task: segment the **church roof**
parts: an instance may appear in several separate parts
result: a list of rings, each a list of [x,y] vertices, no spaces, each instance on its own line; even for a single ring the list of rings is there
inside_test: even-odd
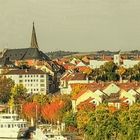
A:
[[[9,61],[9,59],[8,58],[4,59],[0,58],[0,68],[5,67],[14,67],[16,66],[12,63],[14,62]]]
[[[10,58],[8,59],[12,61],[17,60],[22,60],[33,59],[44,60],[48,60],[49,62],[50,58],[37,48],[22,48],[20,49],[7,49],[3,56],[3,59]]]

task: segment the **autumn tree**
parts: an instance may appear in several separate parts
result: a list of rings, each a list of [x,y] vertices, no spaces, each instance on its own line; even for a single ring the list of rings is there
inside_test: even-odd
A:
[[[33,117],[34,122],[37,122],[39,117],[41,114],[40,113],[41,111],[40,110],[41,108],[39,104],[35,102],[27,102],[23,104],[22,107],[22,112],[23,116],[29,120],[31,120]]]
[[[120,66],[117,71],[118,75],[119,73],[120,79],[120,83],[122,83],[123,77],[124,73],[125,75],[126,69],[122,66]]]
[[[66,95],[58,95],[53,97],[52,96],[51,102],[47,103],[43,105],[41,111],[42,111],[42,115],[44,119],[50,122],[55,122],[59,120],[61,122],[63,120],[63,116],[64,117],[66,112],[71,110],[72,107],[70,97]]]

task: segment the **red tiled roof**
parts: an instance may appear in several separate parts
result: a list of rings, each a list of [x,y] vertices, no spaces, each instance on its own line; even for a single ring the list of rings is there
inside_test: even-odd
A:
[[[72,76],[71,80],[86,80],[86,74],[80,73],[74,73],[73,78]]]
[[[87,70],[92,70],[90,67],[86,66],[76,66],[75,68],[82,72],[86,71]]]
[[[73,80],[85,80],[86,78],[86,74],[80,73],[70,73],[66,74],[63,78],[62,76],[61,80],[68,80],[66,81]]]
[[[129,83],[117,83],[116,85],[120,87],[120,89],[123,89],[127,91],[131,89],[138,89],[136,88],[140,87],[140,84],[132,83],[133,82]]]
[[[73,64],[63,64],[65,65],[61,65],[67,70],[71,70],[75,69],[75,65]]]
[[[122,102],[123,102],[129,98],[122,97],[120,100]]]
[[[84,108],[87,107],[87,105],[90,105],[91,107],[94,107],[95,109],[96,105],[90,102],[91,101],[95,98],[92,98],[90,97],[90,98],[88,98],[88,99],[82,102],[77,106],[77,109],[80,109],[81,107]],[[89,107],[89,106],[88,107]]]

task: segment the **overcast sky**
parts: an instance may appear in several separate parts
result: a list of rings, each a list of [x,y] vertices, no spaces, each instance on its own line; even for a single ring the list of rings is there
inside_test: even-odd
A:
[[[140,50],[140,0],[0,0],[0,49],[7,48],[25,48],[30,47],[30,42],[32,27],[32,23],[34,20],[35,24],[38,41],[39,46],[41,50],[46,51],[66,50],[73,51],[83,51],[112,50],[132,50],[136,49]]]

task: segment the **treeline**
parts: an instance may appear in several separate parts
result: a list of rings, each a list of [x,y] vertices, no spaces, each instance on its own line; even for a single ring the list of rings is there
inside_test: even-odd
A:
[[[139,83],[140,79],[140,63],[139,63],[133,67],[131,68],[126,69],[125,67],[121,66],[117,66],[115,63],[111,62],[107,62],[99,68],[93,69],[94,70],[90,72],[89,77],[91,79],[95,80],[96,82],[101,81],[107,82],[112,81],[118,81],[122,82],[122,80],[126,80],[131,82],[134,81],[138,81]]]
[[[72,54],[77,54],[78,52],[64,51],[58,50],[60,51],[55,51],[47,52],[46,55],[47,55],[52,59],[58,58],[62,58],[63,56],[74,55]]]
[[[88,106],[83,109],[79,110],[76,116],[77,123],[77,127],[80,131],[80,132],[85,134],[84,137],[85,140],[139,140],[140,138],[140,104],[135,104],[130,107],[128,106],[123,106],[123,104],[119,110],[111,106],[109,107],[105,105],[102,104],[95,109],[88,107]]]

